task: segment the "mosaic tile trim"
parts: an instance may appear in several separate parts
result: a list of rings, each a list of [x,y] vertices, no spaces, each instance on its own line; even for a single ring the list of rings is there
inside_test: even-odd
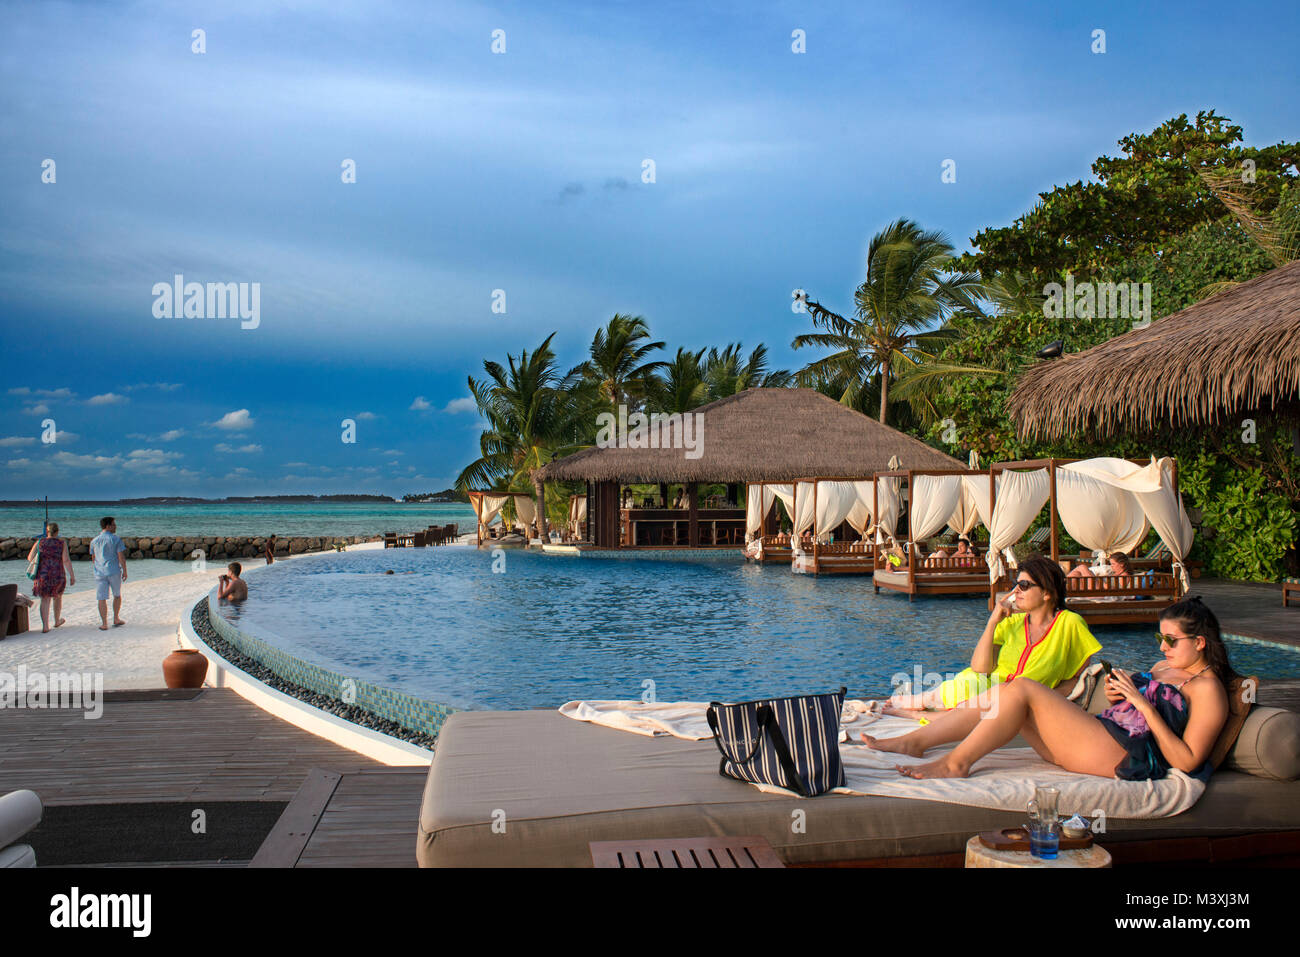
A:
[[[457,709],[425,700],[361,680],[348,678],[333,671],[302,660],[268,643],[241,631],[216,611],[217,602],[215,588],[209,597],[209,622],[221,638],[245,655],[257,661],[286,681],[339,700],[344,700],[346,682],[352,682],[353,700],[346,702],[409,729],[436,737],[447,717]]]
[[[549,557],[618,560],[662,560],[706,562],[711,561],[727,561],[732,562],[743,557],[743,549],[724,548],[703,550],[681,549],[648,549],[643,548],[610,550],[580,549],[577,554],[569,553],[547,553]]]

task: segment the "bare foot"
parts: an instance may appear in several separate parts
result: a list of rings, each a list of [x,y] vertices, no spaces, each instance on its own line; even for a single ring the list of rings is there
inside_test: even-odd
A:
[[[48,627],[43,627],[42,632],[43,633],[48,633],[51,629]]]
[[[109,630],[107,625],[102,623],[100,627],[99,625],[99,630],[105,630],[103,631]]]
[[[921,765],[907,767],[901,766],[896,766],[896,770],[902,775],[916,779],[944,778],[964,778],[969,776],[970,767],[957,761],[949,754],[934,761]]]
[[[119,620],[115,620],[113,624],[114,627],[122,626],[126,624],[126,622]]]
[[[861,737],[863,741],[869,748],[883,752],[904,754],[909,756],[918,757],[922,755],[925,749],[913,741],[909,741],[911,734],[901,735],[888,738],[877,738],[863,733]]]
[[[61,618],[57,620],[54,626],[56,628],[61,626],[66,623],[66,619]]]

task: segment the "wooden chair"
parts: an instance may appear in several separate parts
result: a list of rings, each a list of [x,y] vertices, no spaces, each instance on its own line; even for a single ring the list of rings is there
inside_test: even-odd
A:
[[[427,539],[427,532],[415,532],[412,537],[412,543],[413,547],[421,548],[426,547]]]
[[[1300,595],[1300,578],[1286,577],[1283,581],[1282,586],[1283,608],[1288,606],[1289,601],[1297,600],[1291,596]]]
[[[399,546],[396,532],[383,532],[383,548],[395,548]]]

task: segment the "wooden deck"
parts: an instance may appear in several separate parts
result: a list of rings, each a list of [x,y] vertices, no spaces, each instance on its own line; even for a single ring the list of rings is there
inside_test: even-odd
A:
[[[47,806],[136,802],[291,800],[313,767],[326,767],[343,772],[382,768],[381,764],[271,716],[227,689],[204,689],[192,698],[156,697],[139,692],[106,693],[101,718],[87,721],[81,711],[21,709],[6,711],[0,721],[0,793],[21,788],[33,789]]]

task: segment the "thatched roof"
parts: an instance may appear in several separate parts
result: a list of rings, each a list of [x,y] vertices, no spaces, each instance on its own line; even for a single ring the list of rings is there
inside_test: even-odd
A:
[[[1022,375],[1009,404],[1021,437],[1062,439],[1083,431],[1100,437],[1121,432],[1153,432],[1163,428],[1214,424],[1239,411],[1294,408],[1300,405],[1300,261],[1231,288],[1140,329],[1119,336],[1083,352],[1038,362]]]
[[[688,458],[682,448],[589,448],[551,463],[540,472],[544,480],[619,480],[625,482],[741,482],[839,476],[867,476],[887,468],[891,456],[898,456],[904,468],[961,468],[961,463],[918,440],[844,406],[812,389],[761,388],[748,390],[693,410],[701,415],[699,458]]]

